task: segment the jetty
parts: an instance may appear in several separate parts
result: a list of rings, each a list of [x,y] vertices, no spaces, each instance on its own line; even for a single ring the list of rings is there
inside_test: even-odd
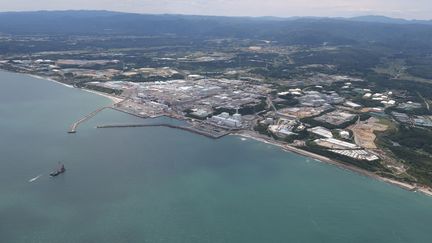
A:
[[[86,115],[71,125],[69,130],[68,133],[73,134],[77,132],[77,129],[79,125],[90,119],[103,110],[111,107],[102,107]]]
[[[157,124],[128,124],[106,125],[100,125],[96,127],[99,128],[126,128],[147,127],[165,127],[183,130],[186,131],[191,132],[205,136],[214,139],[218,139],[227,135],[231,132],[213,128],[210,129],[207,127],[185,126],[169,124],[167,123],[159,123]]]

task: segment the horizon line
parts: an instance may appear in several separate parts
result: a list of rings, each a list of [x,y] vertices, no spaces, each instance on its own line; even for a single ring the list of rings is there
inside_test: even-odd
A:
[[[166,15],[181,16],[214,17],[241,18],[269,18],[282,19],[305,18],[309,18],[332,19],[350,19],[362,17],[382,17],[395,20],[414,21],[432,21],[432,19],[418,19],[412,18],[392,17],[385,15],[373,14],[361,15],[345,16],[347,17],[339,16],[315,16],[311,15],[289,16],[263,15],[262,16],[242,15],[223,15],[201,14],[175,13],[155,13],[133,12],[117,10],[95,9],[40,9],[38,10],[18,10],[0,11],[0,14],[7,13],[25,13],[48,12],[103,12],[120,13],[127,14],[150,15]]]

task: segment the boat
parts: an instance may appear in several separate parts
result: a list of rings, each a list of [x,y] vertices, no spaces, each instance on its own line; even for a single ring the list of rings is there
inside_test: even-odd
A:
[[[50,173],[50,176],[54,177],[59,175],[63,173],[65,173],[66,170],[64,164],[61,164],[59,169],[57,169],[57,170]]]

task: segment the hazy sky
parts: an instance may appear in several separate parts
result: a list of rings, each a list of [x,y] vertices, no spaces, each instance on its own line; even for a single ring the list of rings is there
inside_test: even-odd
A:
[[[0,11],[54,10],[77,9],[84,9],[113,10],[127,12],[150,13],[169,13],[211,15],[238,16],[280,16],[284,17],[291,16],[338,16],[343,17],[365,15],[382,15],[412,19],[432,19],[432,0],[0,0]]]

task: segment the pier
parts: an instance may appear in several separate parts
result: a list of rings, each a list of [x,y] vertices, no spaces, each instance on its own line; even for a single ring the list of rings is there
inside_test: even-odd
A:
[[[76,122],[72,124],[68,132],[68,133],[73,134],[77,132],[77,129],[80,124],[90,119],[103,110],[111,107],[103,107],[101,108],[96,110],[86,115],[80,119]]]
[[[186,131],[191,132],[205,136],[214,139],[218,139],[227,135],[231,133],[230,132],[214,129],[211,130],[207,128],[190,126],[184,126],[176,125],[165,123],[161,123],[159,124],[132,124],[104,125],[100,125],[96,127],[99,128],[126,128],[147,127],[165,127],[183,130]]]

